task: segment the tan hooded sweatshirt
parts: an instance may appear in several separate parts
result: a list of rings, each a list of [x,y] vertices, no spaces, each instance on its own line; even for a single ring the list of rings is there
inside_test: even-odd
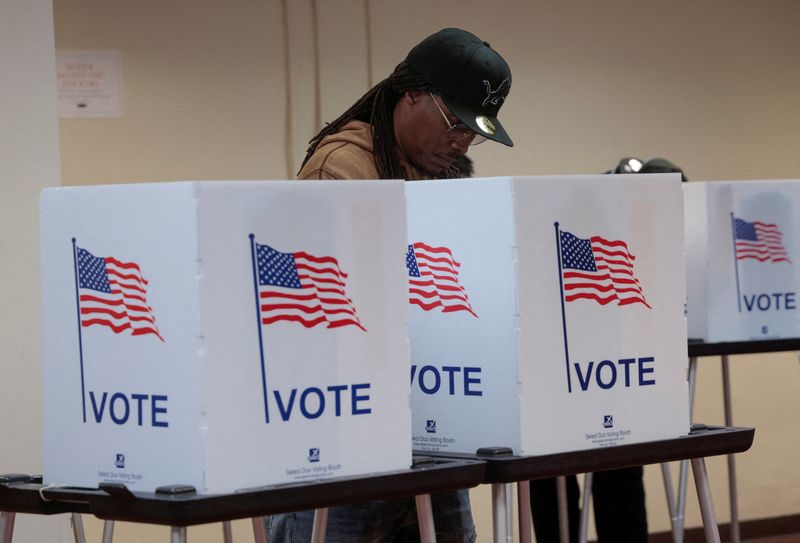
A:
[[[327,136],[322,140],[309,160],[297,175],[297,179],[308,180],[335,179],[339,180],[354,179],[380,179],[375,165],[371,125],[362,121],[352,120],[343,126],[339,132]],[[405,173],[405,180],[429,179],[406,161],[401,159],[401,165]]]

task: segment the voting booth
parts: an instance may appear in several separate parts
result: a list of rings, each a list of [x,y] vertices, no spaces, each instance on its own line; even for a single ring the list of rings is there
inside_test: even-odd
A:
[[[409,237],[406,265],[409,276],[413,445],[420,450],[474,453],[478,447],[505,446],[517,454],[536,455],[670,438],[689,433],[682,201],[679,174],[639,175],[619,175],[492,178],[408,183],[406,188]]]
[[[44,483],[94,487],[103,482],[123,483],[132,490],[151,491],[162,485],[193,485],[199,493],[218,493],[267,484],[297,482],[407,468],[411,465],[407,321],[407,278],[401,263],[406,246],[404,191],[401,181],[191,182],[45,189],[41,197],[41,262],[43,321]]]
[[[712,342],[765,340],[800,337],[800,321],[797,292],[800,285],[800,255],[796,250],[800,237],[800,224],[795,218],[796,210],[800,208],[800,180],[765,181],[693,182],[684,186],[688,301],[687,306],[689,337]]]

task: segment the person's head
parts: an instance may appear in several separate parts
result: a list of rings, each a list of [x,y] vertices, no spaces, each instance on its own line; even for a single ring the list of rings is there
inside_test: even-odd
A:
[[[489,45],[470,33],[460,29],[446,28],[428,37],[414,47],[389,77],[377,84],[346,112],[319,132],[311,141],[306,162],[323,137],[339,131],[343,125],[355,118],[372,124],[373,142],[377,171],[382,178],[402,178],[401,157],[431,177],[451,177],[449,170],[456,159],[465,153],[470,145],[489,139],[509,145],[514,145],[496,117],[510,89],[511,75],[508,65]]]
[[[627,157],[620,160],[615,169],[609,171],[608,173],[680,173],[682,182],[688,181],[682,169],[667,159],[661,158],[654,158],[646,161],[642,161],[636,158]]]

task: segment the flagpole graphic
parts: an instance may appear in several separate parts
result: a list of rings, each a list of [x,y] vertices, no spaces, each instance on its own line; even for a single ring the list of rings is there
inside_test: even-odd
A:
[[[733,250],[733,255],[735,271],[737,292],[737,300],[738,310],[741,314],[742,310],[741,304],[740,283],[738,266],[737,245],[736,241],[737,237],[736,220],[732,211],[731,213],[732,234]]]
[[[79,347],[80,370],[81,380],[82,410],[84,424],[87,420],[86,415],[85,388],[82,342],[82,329],[80,305],[79,279],[76,238],[72,237],[72,248],[74,264],[74,273],[76,298],[77,320],[78,327]]]
[[[568,391],[570,393],[572,392],[571,383],[571,377],[569,365],[568,339],[567,334],[565,307],[565,298],[563,285],[562,252],[560,238],[559,222],[555,221],[554,224],[556,240],[558,270],[562,316],[562,323],[564,343],[566,373],[567,377]]]
[[[267,384],[264,355],[262,328],[262,324],[261,305],[259,297],[256,251],[254,238],[254,234],[250,233],[249,235],[251,250],[254,292],[254,297],[256,306],[258,334],[259,338],[260,361],[261,369],[263,398],[264,402],[265,422],[269,423]]]

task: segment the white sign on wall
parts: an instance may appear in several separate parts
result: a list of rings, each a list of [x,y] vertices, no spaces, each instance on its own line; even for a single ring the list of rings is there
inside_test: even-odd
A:
[[[58,51],[56,57],[59,116],[63,118],[96,117],[119,117],[124,114],[122,84],[122,60],[120,51]]]

